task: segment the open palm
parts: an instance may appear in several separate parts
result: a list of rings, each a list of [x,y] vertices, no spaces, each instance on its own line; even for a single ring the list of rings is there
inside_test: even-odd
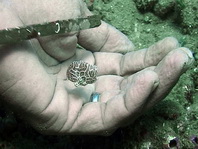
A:
[[[53,36],[43,37],[15,45],[1,46],[0,53],[0,94],[7,106],[17,112],[20,116],[26,120],[36,129],[42,133],[51,134],[92,134],[109,135],[119,127],[126,125],[134,121],[140,115],[159,101],[164,98],[176,83],[180,76],[192,61],[192,53],[186,48],[180,48],[176,39],[172,37],[168,37],[146,49],[135,51],[132,43],[120,32],[103,21],[100,27],[79,32]],[[73,82],[69,81],[66,75],[66,71],[71,63],[77,60],[81,60],[90,64],[98,66],[98,77],[95,83],[84,86],[76,87]],[[100,97],[99,102],[90,102],[90,97],[93,92],[100,92]],[[78,42],[84,49],[75,48]],[[85,9],[84,14],[90,14],[83,4],[82,7]],[[76,6],[77,2],[82,3],[76,0],[70,3]]]

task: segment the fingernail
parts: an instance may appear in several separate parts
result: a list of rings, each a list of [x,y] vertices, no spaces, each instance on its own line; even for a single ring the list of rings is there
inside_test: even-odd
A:
[[[181,48],[181,50],[187,54],[188,58],[188,60],[184,62],[183,66],[183,70],[184,72],[191,67],[194,61],[193,53],[187,48]]]
[[[191,51],[187,48],[181,48],[181,50],[185,52],[191,60],[192,58],[193,60],[193,55]]]

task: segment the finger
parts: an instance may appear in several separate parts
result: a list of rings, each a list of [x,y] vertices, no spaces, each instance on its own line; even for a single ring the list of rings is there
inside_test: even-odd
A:
[[[135,74],[128,77],[122,77],[114,75],[107,75],[99,77],[98,78],[97,82],[95,84],[95,91],[99,93],[101,93],[101,97],[99,101],[102,102],[106,102],[112,98],[116,96],[125,92],[127,87],[127,85],[131,83],[133,78],[137,75],[138,75],[144,71],[148,71],[152,70],[152,71],[156,68],[154,67],[149,67]]]
[[[95,58],[96,60],[96,64],[98,67],[98,74],[100,75],[109,74],[113,74],[124,75],[134,73],[143,69],[150,66],[155,66],[162,60],[164,56],[170,52],[172,50],[178,48],[179,45],[177,40],[175,38],[171,37],[167,37],[151,46],[148,49],[144,49],[136,51],[130,52],[124,55],[116,53],[112,54],[113,53],[100,53],[98,52],[94,53]]]
[[[55,35],[51,36],[39,37],[37,38],[38,42],[35,41],[35,45],[42,47],[37,53],[41,55],[38,55],[42,58],[43,57],[49,57],[50,55],[51,59],[54,59],[58,61],[58,62],[62,62],[66,60],[67,60],[75,55],[76,50],[77,40],[76,33],[67,33],[69,34]],[[45,60],[44,58],[43,62]],[[44,51],[39,51],[42,50]],[[47,64],[49,63],[48,61]]]
[[[110,25],[102,21],[100,26],[95,28],[84,30],[80,31],[79,34],[78,39],[78,43],[86,49],[95,52],[100,52],[98,51],[105,52],[114,52],[125,53],[131,51],[133,51],[135,47],[134,46],[132,42],[122,33]],[[85,5],[81,4],[83,5],[82,8],[83,11],[85,16],[87,16],[92,15],[92,14]]]
[[[85,104],[81,110],[81,111],[72,128],[70,131],[72,133],[84,134],[84,133],[88,134],[92,134],[109,135],[116,129],[120,126],[124,125],[127,121],[131,121],[135,119],[136,118],[136,114],[141,112],[142,109],[141,109],[145,102],[147,98],[156,86],[156,82],[158,82],[158,78],[155,72],[151,71],[144,71],[140,73],[139,73],[134,77],[130,78],[125,93],[120,94],[111,99],[106,103],[102,102]]]
[[[81,8],[80,1],[83,1],[81,0],[50,0],[52,1],[45,3],[47,2],[37,0],[31,1],[23,1],[19,0],[14,4],[16,12],[13,12],[19,16],[16,17],[20,17],[20,19],[23,23],[23,25],[42,24],[46,22],[55,22],[55,24],[57,20],[65,20],[78,18],[83,17],[81,12]],[[30,41],[34,43],[32,44],[36,50],[37,53],[44,63],[50,66],[56,65],[60,62],[67,60],[73,56],[74,56],[76,51],[75,51],[77,43],[77,32],[73,32],[71,33],[67,33],[59,34],[48,36],[37,36],[39,37],[35,39]],[[32,6],[34,6],[34,9],[31,9]],[[8,22],[11,24],[13,23]],[[20,4],[23,3],[23,5]],[[11,19],[6,19],[9,20]],[[14,26],[15,27],[18,25]],[[42,35],[42,30],[41,33]]]
[[[102,23],[99,27],[91,29],[85,30],[80,31],[78,38],[78,43],[86,49],[95,52],[100,52],[98,51],[105,52],[113,52],[126,53],[130,51],[133,51],[135,47],[134,46],[132,42],[122,33],[110,25],[102,21]]]
[[[104,75],[106,76],[102,76],[98,77],[98,78],[95,84],[95,91],[99,93],[101,93],[101,97],[99,101],[102,102],[106,102],[110,99],[114,97],[122,92],[126,91],[125,86],[127,86],[127,83],[131,82],[131,81],[134,76],[134,75],[129,76],[131,77],[127,77],[125,78],[120,76],[114,75]],[[144,71],[151,70],[153,71],[155,67],[149,67],[143,70]],[[139,73],[135,74],[136,75]]]
[[[160,81],[158,88],[157,88],[148,101],[148,103],[145,108],[146,111],[148,109],[161,100],[168,94],[177,82],[180,77],[182,74],[184,72],[192,65],[193,61],[193,57],[191,51],[186,48],[179,48],[169,53],[157,66],[154,71],[158,74]]]
[[[131,53],[126,54],[123,58],[122,63],[123,67],[121,71],[121,74],[124,74],[130,72],[132,73],[140,70],[149,66],[156,66],[170,51],[175,49],[179,47],[179,44],[177,40],[173,37],[168,37],[164,39],[160,41],[159,41],[151,46],[147,49],[145,49]]]

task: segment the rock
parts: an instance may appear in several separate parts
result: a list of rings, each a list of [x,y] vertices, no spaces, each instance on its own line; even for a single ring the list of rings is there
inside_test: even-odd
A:
[[[134,0],[135,3],[138,10],[142,12],[145,12],[152,11],[154,7],[158,0]]]
[[[177,17],[175,17],[175,21],[178,25],[182,27],[182,29],[183,33],[188,34],[198,35],[198,4],[198,0],[177,0],[178,2],[176,4],[176,9]]]
[[[174,12],[175,2],[174,0],[159,0],[157,4],[155,5],[154,9],[154,13],[158,16],[162,18],[166,17],[169,13],[173,13]]]

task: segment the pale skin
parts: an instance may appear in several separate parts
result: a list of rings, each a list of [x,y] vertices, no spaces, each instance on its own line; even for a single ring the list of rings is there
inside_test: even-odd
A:
[[[28,122],[39,132],[45,134],[81,134],[110,135],[118,128],[131,123],[139,116],[161,100],[170,92],[182,74],[191,64],[193,60],[192,54],[190,50],[183,47],[179,47],[178,41],[173,37],[169,37],[162,40],[145,49],[134,51],[134,45],[127,37],[110,25],[102,21],[102,25],[96,28],[68,34],[44,37],[23,42],[19,44],[0,46],[0,96],[3,103],[18,114],[22,118]],[[0,29],[39,23],[58,20],[81,17],[85,17],[91,14],[81,0],[4,0],[0,3]],[[66,71],[68,67],[74,60],[81,60],[98,67],[98,78],[95,83],[82,87],[75,87],[73,82],[69,81],[66,77]],[[99,102],[90,102],[90,97],[93,92],[98,92],[101,94]],[[76,48],[77,43],[84,47],[84,51]]]

